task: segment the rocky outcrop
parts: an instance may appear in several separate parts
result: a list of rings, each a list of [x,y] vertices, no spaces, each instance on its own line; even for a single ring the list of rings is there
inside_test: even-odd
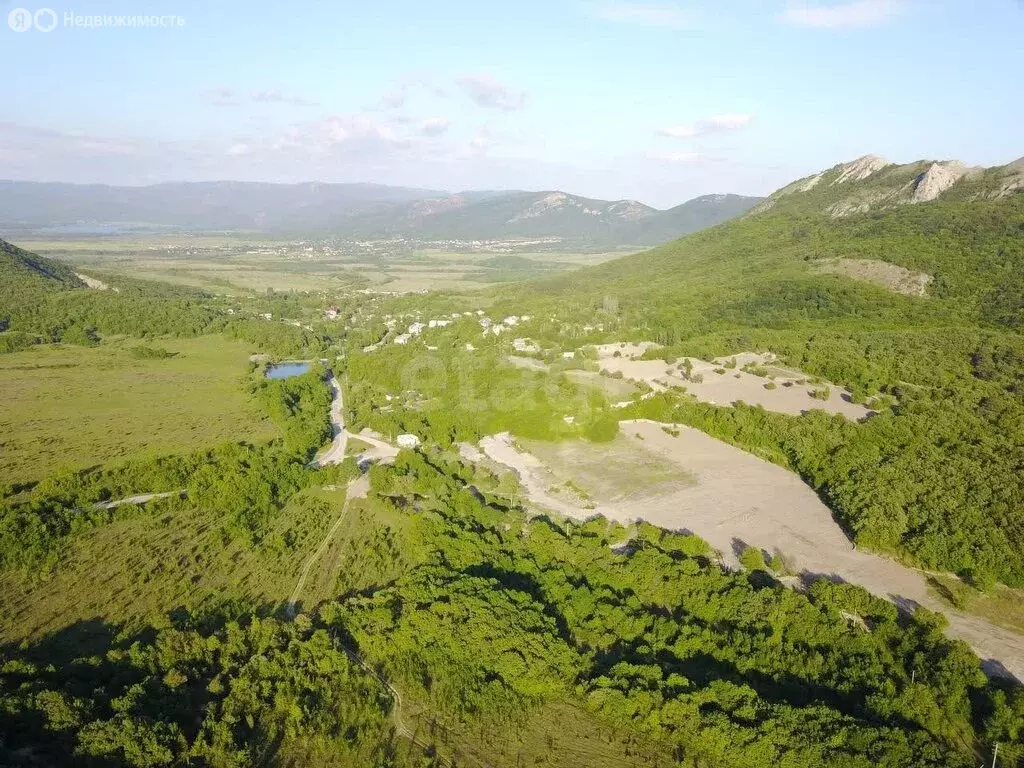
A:
[[[890,165],[889,161],[875,155],[867,155],[851,162],[841,165],[838,177],[832,182],[832,186],[851,182],[862,181],[882,169]]]
[[[916,178],[913,185],[913,191],[909,203],[919,203],[933,201],[950,188],[968,172],[968,168],[962,163],[957,160],[943,163],[934,163],[923,173]]]
[[[824,173],[820,173],[805,181],[801,182],[797,189],[800,192],[808,192],[818,185],[824,176]]]
[[[1003,178],[1002,183],[997,193],[997,197],[1004,197],[1024,191],[1024,156],[1003,168],[1007,172]]]

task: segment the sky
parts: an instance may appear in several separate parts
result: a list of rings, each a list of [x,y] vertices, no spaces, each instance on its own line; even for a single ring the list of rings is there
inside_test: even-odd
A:
[[[1024,156],[1024,3],[1020,0],[530,0],[377,0],[270,3],[265,0],[76,1],[44,7],[27,0],[0,2],[0,160],[1,179],[140,185],[168,181],[367,182],[450,191],[470,189],[557,189],[603,199],[633,198],[663,208],[708,193],[766,194],[795,179],[871,152],[895,162],[957,158],[973,165],[1000,165]],[[153,16],[158,24],[130,26],[120,17]]]

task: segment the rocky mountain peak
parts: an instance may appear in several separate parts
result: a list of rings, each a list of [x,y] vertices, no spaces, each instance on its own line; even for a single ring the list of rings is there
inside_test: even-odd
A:
[[[862,181],[890,164],[890,162],[876,155],[866,155],[851,162],[840,165],[840,174],[831,184],[837,185],[852,181]]]
[[[932,163],[926,171],[918,175],[914,182],[914,187],[911,201],[915,203],[928,202],[936,199],[964,176],[969,170],[966,165],[958,161]]]

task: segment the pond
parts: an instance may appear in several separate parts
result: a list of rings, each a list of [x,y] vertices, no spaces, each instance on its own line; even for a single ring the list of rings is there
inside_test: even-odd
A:
[[[311,364],[307,362],[290,362],[267,366],[266,377],[269,379],[286,379],[302,375],[310,371]]]

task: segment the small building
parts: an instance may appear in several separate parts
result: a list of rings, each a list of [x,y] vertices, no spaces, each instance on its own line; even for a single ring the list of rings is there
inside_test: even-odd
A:
[[[411,337],[409,334],[401,334],[396,336],[394,340],[395,344],[403,345],[408,343]]]
[[[574,359],[575,357],[575,352],[573,351],[567,351],[562,353],[562,358],[567,359]]]
[[[398,436],[396,441],[399,447],[405,449],[415,449],[422,443],[418,436],[411,434],[402,434]]]

